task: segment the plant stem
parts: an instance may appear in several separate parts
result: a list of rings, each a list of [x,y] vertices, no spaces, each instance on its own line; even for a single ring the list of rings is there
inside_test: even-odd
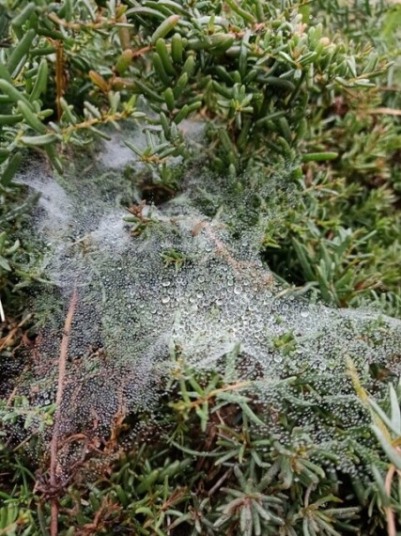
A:
[[[57,459],[60,428],[60,422],[61,406],[63,395],[67,356],[72,323],[76,307],[78,294],[75,286],[71,297],[67,314],[64,325],[63,335],[60,347],[60,353],[58,359],[58,383],[56,399],[56,408],[53,432],[50,448],[50,485],[53,492],[57,489],[59,468]],[[51,523],[50,530],[51,536],[57,536],[58,532],[58,499],[56,495],[51,499]]]

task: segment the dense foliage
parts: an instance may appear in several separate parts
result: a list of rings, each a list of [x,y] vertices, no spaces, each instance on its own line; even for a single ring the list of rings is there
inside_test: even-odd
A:
[[[0,293],[8,320],[0,325],[1,360],[18,359],[18,346],[29,338],[26,294],[41,278],[41,247],[31,239],[26,222],[35,199],[14,183],[16,173],[33,157],[44,158],[61,174],[71,154],[90,153],[98,140],[108,136],[106,127],[133,121],[147,132],[147,148],[130,147],[144,165],[148,183],[173,193],[180,190],[183,173],[170,163],[181,156],[186,167],[205,162],[213,173],[226,175],[235,194],[240,195],[246,178],[255,173],[266,181],[282,169],[290,170],[287,187],[258,202],[269,212],[260,253],[290,292],[307,293],[337,307],[368,305],[395,316],[401,316],[399,261],[401,252],[400,225],[401,162],[399,33],[400,5],[331,2],[161,0],[157,2],[68,0],[61,2],[0,0]],[[359,443],[371,430],[362,424],[359,437],[348,438],[354,456],[375,463],[371,476],[341,473],[334,453],[319,451],[289,420],[286,446],[266,430],[268,411],[240,385],[226,383],[221,375],[201,376],[179,363],[160,413],[147,424],[147,415],[139,416],[142,424],[121,420],[102,445],[88,445],[88,455],[79,471],[72,471],[69,488],[52,490],[34,474],[47,463],[38,435],[27,436],[22,446],[7,442],[5,425],[1,444],[0,534],[46,534],[50,516],[48,501],[56,495],[60,502],[60,534],[231,534],[250,535],[379,534],[395,534],[395,516],[401,515],[397,470],[401,470],[398,440],[401,433],[397,389],[391,388],[383,410],[367,396],[350,364],[350,372],[367,416],[372,414],[379,443],[366,450]],[[49,428],[56,408],[30,408],[22,398],[10,403],[3,397],[0,413],[6,423],[38,423],[38,433]],[[192,116],[206,123],[207,143],[201,149],[187,142],[180,125]],[[28,444],[45,459],[27,459],[23,447]],[[381,446],[391,463],[381,459]]]
[[[130,117],[148,131],[148,146],[143,150],[132,147],[149,169],[153,181],[179,189],[177,173],[172,173],[167,163],[176,156],[190,156],[178,124],[195,113],[207,122],[210,144],[205,155],[216,170],[228,170],[233,175],[248,168],[272,166],[282,159],[300,162],[293,170],[298,192],[266,230],[265,248],[269,264],[282,278],[298,285],[311,284],[324,300],[341,305],[359,305],[374,301],[391,314],[399,314],[399,287],[397,269],[399,219],[397,197],[400,187],[397,81],[399,77],[396,26],[398,7],[356,5],[349,7],[321,3],[313,7],[288,3],[249,2],[240,7],[232,2],[190,3],[156,2],[99,5],[88,2],[51,3],[47,2],[2,2],[2,13],[0,153],[2,164],[2,195],[7,206],[11,181],[27,149],[44,152],[59,172],[70,145],[87,146],[93,139],[107,135],[99,127],[106,123],[115,124]],[[3,237],[2,286],[11,287],[5,282],[12,238]],[[15,259],[12,265],[25,272]],[[339,27],[348,29],[339,36]],[[331,165],[315,164],[329,160]]]

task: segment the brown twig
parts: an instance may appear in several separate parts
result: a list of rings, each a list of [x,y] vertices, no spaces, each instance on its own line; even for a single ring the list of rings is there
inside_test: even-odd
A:
[[[92,523],[85,524],[79,531],[78,534],[80,536],[89,536],[93,535],[98,534],[106,527],[108,517],[113,515],[113,514],[121,511],[121,507],[115,503],[108,497],[104,497],[97,512],[96,513]]]
[[[388,536],[396,536],[395,514],[391,506],[386,506],[385,509],[387,524],[387,528]],[[387,473],[385,481],[385,490],[388,496],[389,500],[391,496],[391,488],[394,475],[395,475],[396,469],[394,465],[390,465],[390,467]]]
[[[378,107],[378,108],[366,110],[368,111],[366,112],[372,115],[378,114],[385,115],[401,116],[401,110],[399,109],[395,109],[387,107]]]
[[[213,242],[216,248],[216,253],[224,259],[238,276],[243,276],[249,268],[253,275],[260,284],[264,287],[273,285],[274,279],[270,273],[266,273],[262,274],[257,272],[254,265],[252,263],[235,259],[232,255],[228,248],[217,236],[212,226],[208,221],[202,220],[196,225],[192,231],[193,236],[196,236],[203,229],[205,230],[206,234]]]
[[[48,18],[54,23],[62,27],[73,31],[78,32],[82,30],[93,30],[106,29],[111,27],[118,22],[114,19],[109,19],[102,17],[98,17],[96,21],[92,22],[78,21],[70,22],[72,21],[67,21],[58,17],[56,13],[52,12],[48,14]]]
[[[63,43],[59,40],[56,47],[56,97],[57,117],[59,121],[62,115],[61,98],[63,97],[65,90],[64,60],[64,48]]]
[[[7,334],[3,337],[0,337],[0,351],[6,348],[12,346],[16,348],[15,343],[22,339],[24,336],[24,332],[20,333],[21,329],[30,319],[32,315],[28,315],[22,319],[22,321],[8,328],[9,330]],[[17,345],[20,346],[20,343]]]
[[[69,135],[74,132],[83,129],[87,129],[93,126],[105,124],[111,122],[120,121],[126,119],[130,116],[131,112],[127,110],[120,113],[110,114],[104,114],[100,117],[96,117],[85,120],[79,123],[69,125],[62,130],[62,135]]]
[[[75,311],[78,296],[76,286],[74,288],[64,325],[63,335],[60,347],[60,352],[58,360],[58,383],[56,399],[56,410],[54,420],[54,425],[52,438],[50,446],[50,461],[49,476],[50,486],[53,491],[57,490],[58,484],[58,476],[59,470],[58,459],[58,455],[60,428],[60,417],[63,394],[69,343],[72,323]],[[58,499],[55,494],[51,500],[51,519],[50,532],[51,536],[58,536]]]

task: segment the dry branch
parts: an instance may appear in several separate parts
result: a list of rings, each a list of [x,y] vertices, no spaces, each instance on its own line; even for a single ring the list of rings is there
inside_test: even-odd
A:
[[[51,490],[56,491],[58,487],[58,476],[60,469],[58,462],[58,455],[60,428],[60,424],[61,406],[63,394],[69,343],[72,323],[76,307],[78,296],[76,286],[74,288],[64,325],[63,335],[60,347],[60,353],[58,359],[58,383],[56,399],[56,409],[54,421],[54,425],[52,438],[50,446],[50,459],[49,478]],[[58,501],[57,494],[53,494],[51,501],[51,521],[50,530],[51,536],[57,536],[58,532]]]
[[[396,109],[385,107],[381,107],[377,108],[368,110],[368,113],[373,115],[377,114],[384,115],[401,116],[401,111],[400,109]]]

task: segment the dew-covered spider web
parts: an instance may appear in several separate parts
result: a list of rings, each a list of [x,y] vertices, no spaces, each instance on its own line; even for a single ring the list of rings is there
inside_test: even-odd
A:
[[[245,379],[252,380],[248,391],[257,392],[273,416],[284,407],[292,407],[286,418],[327,449],[341,442],[340,432],[370,421],[356,397],[347,369],[352,361],[366,388],[378,388],[370,372],[373,365],[390,369],[395,375],[399,375],[400,322],[365,310],[338,310],[296,296],[280,284],[259,257],[260,243],[268,213],[263,207],[263,200],[281,190],[291,199],[290,165],[277,176],[245,178],[239,186],[226,177],[217,178],[195,169],[185,171],[182,191],[171,199],[155,204],[141,194],[144,172],[118,136],[107,142],[87,169],[72,167],[64,177],[55,177],[38,164],[21,174],[18,180],[41,195],[33,220],[33,230],[45,243],[44,276],[50,281],[33,297],[32,308],[44,319],[33,354],[29,381],[19,387],[35,405],[54,403],[57,384],[58,359],[64,319],[75,286],[78,297],[71,333],[61,415],[62,434],[65,438],[89,429],[96,434],[106,434],[119,411],[126,414],[156,407],[163,383],[177,358],[198,369],[218,368],[231,381]],[[285,434],[273,417],[268,431],[285,441]],[[351,471],[352,463],[344,457],[344,468]],[[141,137],[134,132],[127,132],[132,137]]]

